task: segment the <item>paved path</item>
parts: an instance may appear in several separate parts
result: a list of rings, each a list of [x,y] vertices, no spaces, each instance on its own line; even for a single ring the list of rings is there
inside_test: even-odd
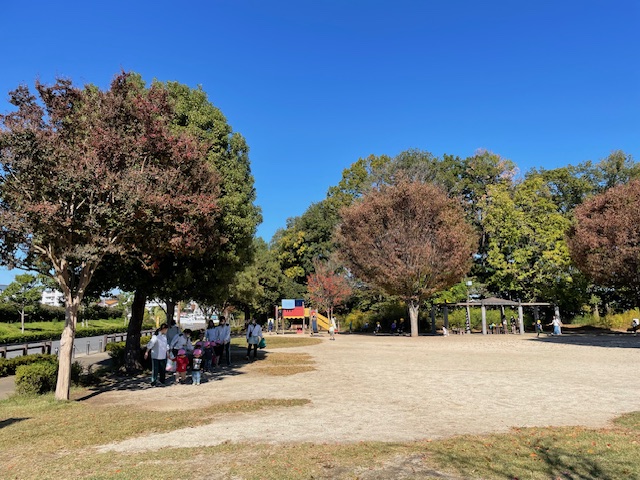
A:
[[[325,341],[317,346],[287,350],[308,353],[315,359],[317,371],[285,377],[270,377],[260,373],[260,362],[241,366],[234,373],[197,387],[191,385],[104,392],[86,401],[102,404],[134,405],[138,408],[167,411],[199,408],[219,402],[233,402],[251,399],[306,398],[312,402],[304,406],[269,410],[260,414],[238,414],[215,420],[209,425],[131,439],[102,447],[101,451],[137,451],[157,448],[178,438],[183,448],[232,442],[309,442],[406,441],[441,438],[458,434],[476,434],[507,431],[512,427],[582,425],[599,428],[621,413],[640,410],[640,385],[634,378],[629,366],[637,364],[640,338],[625,335],[595,336],[566,335],[536,339],[534,334],[521,335],[467,335],[444,337],[339,336],[335,342]]]

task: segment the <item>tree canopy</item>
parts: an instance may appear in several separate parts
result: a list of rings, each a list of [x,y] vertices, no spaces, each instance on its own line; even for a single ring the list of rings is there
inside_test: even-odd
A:
[[[171,131],[173,108],[165,89],[154,85],[148,90],[127,73],[117,75],[106,92],[90,85],[79,89],[69,80],[59,79],[52,87],[36,83],[38,99],[23,85],[10,94],[10,100],[17,110],[0,117],[0,159],[2,171],[0,182],[1,261],[7,266],[19,265],[53,275],[65,297],[66,323],[61,339],[59,372],[55,398],[68,399],[71,357],[79,307],[93,274],[105,255],[135,255],[143,263],[150,260],[149,252],[202,252],[220,245],[219,222],[219,183],[217,174],[206,161],[206,150],[196,137]]]
[[[598,284],[609,287],[614,287],[629,290],[636,305],[640,307],[640,180],[634,180],[628,183],[616,186],[587,200],[575,209],[575,220],[568,232],[568,242],[573,260],[580,270]]]
[[[341,211],[342,221],[338,228],[337,239],[342,260],[353,275],[390,295],[397,295],[409,303],[412,335],[418,335],[417,315],[420,302],[442,289],[446,289],[458,282],[468,272],[477,243],[477,239],[471,226],[464,221],[464,213],[458,201],[449,198],[441,188],[434,185],[417,182],[401,181],[396,185],[385,185],[373,190]]]

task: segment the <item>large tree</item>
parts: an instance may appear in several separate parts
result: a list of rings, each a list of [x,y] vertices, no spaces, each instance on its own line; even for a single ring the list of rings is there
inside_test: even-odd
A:
[[[400,180],[396,185],[384,185],[374,189],[352,205],[342,210],[342,222],[339,227],[337,237],[341,258],[353,275],[391,295],[397,295],[408,303],[413,337],[418,335],[418,313],[420,303],[438,291],[448,288],[456,283],[468,272],[477,243],[477,239],[471,226],[466,223],[462,208],[457,200],[449,198],[441,188],[432,184]]]
[[[56,391],[56,399],[69,399],[71,360],[79,307],[94,273],[105,255],[135,255],[143,263],[149,261],[148,251],[151,245],[173,252],[199,252],[219,241],[216,230],[219,211],[217,177],[205,160],[205,153],[199,142],[190,135],[173,133],[170,124],[173,110],[165,89],[154,86],[148,90],[138,81],[124,73],[117,76],[106,92],[92,86],[77,88],[68,80],[59,80],[52,87],[36,83],[39,100],[23,85],[11,94],[11,103],[17,107],[16,111],[0,117],[0,158],[2,173],[0,180],[0,213],[2,260],[7,265],[18,264],[54,275],[65,298],[66,320],[61,339],[58,381]]]
[[[492,291],[507,297],[529,301],[562,300],[554,295],[566,290],[573,281],[569,253],[565,240],[565,235],[570,223],[569,219],[558,209],[547,186],[539,176],[532,176],[512,189],[499,185],[491,187],[483,206],[485,212],[484,229],[488,234],[487,256],[486,264],[491,273],[487,283]]]
[[[568,233],[568,243],[572,258],[578,268],[597,284],[626,290],[630,292],[636,305],[640,307],[640,180],[633,180],[627,184],[619,185],[589,199],[575,209],[574,222]]]

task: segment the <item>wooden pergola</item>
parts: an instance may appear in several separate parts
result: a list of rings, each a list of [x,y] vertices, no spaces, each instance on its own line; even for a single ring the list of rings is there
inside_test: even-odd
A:
[[[540,302],[517,302],[505,299],[494,297],[487,298],[475,301],[461,302],[453,304],[443,304],[437,305],[443,307],[444,326],[449,329],[448,314],[449,307],[466,307],[470,319],[470,313],[469,309],[472,307],[480,307],[482,319],[482,333],[487,335],[486,307],[500,307],[504,314],[504,307],[517,307],[518,311],[518,321],[520,334],[524,334],[523,307],[534,307],[534,317],[537,321],[538,315],[538,307],[543,306],[554,306],[550,303]],[[436,305],[434,305],[431,312],[432,329],[432,333],[436,333],[435,322],[435,309]],[[559,309],[555,306],[555,312],[559,317]]]

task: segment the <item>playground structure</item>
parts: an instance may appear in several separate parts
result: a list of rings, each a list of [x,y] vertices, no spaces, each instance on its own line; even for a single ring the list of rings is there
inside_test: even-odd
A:
[[[276,307],[276,322],[281,321],[280,325],[276,324],[276,332],[279,328],[283,332],[286,328],[303,333],[311,327],[311,320],[314,315],[316,320],[318,329],[328,331],[331,325],[330,319],[318,312],[317,309],[312,309],[304,306],[304,300],[295,300],[295,306],[292,308]]]

